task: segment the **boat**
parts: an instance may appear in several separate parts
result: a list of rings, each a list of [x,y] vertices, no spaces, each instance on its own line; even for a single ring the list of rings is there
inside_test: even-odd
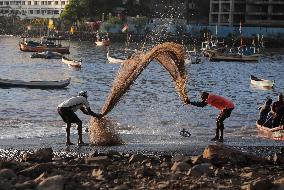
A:
[[[110,40],[100,40],[102,41],[97,41],[95,42],[97,46],[109,46],[111,44]]]
[[[109,50],[107,53],[107,59],[109,63],[116,64],[120,64],[125,60],[123,59],[112,57],[109,55]]]
[[[61,44],[62,38],[57,38],[43,37],[40,42],[30,41],[28,41],[25,37],[19,44],[20,50],[26,52],[46,52],[44,51],[57,52],[63,54],[68,54],[70,53],[69,48],[69,46],[62,46]]]
[[[57,52],[54,52],[47,51],[43,52],[37,52],[33,53],[30,57],[33,58],[37,58],[52,59],[60,59],[62,58],[62,54]]]
[[[282,140],[283,142],[284,138],[284,125],[280,125],[280,126],[272,128],[269,128],[259,124],[257,121],[256,124],[258,131],[259,135],[263,137],[268,138],[275,140]]]
[[[71,78],[65,79],[66,80],[52,81],[27,81],[19,80],[1,79],[0,77],[0,87],[5,88],[18,87],[25,88],[44,89],[59,89],[67,87],[70,84]]]
[[[273,87],[275,83],[275,82],[276,81],[272,80],[261,79],[253,75],[251,75],[250,78],[251,85],[252,84],[255,86],[267,88],[273,88]]]
[[[233,62],[258,62],[259,56],[259,54],[249,55],[245,55],[233,54],[229,55],[231,54],[214,54],[210,56],[209,59],[212,63],[213,62],[225,61],[230,62],[228,61]]]
[[[68,58],[64,56],[62,56],[62,62],[68,65],[69,66],[79,68],[81,68],[82,60],[76,60]]]

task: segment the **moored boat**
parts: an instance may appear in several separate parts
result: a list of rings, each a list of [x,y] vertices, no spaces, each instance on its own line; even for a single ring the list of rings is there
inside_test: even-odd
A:
[[[76,60],[68,58],[64,56],[62,56],[62,62],[68,65],[69,66],[76,67],[77,68],[81,68],[82,60]]]
[[[259,56],[259,54],[249,55],[241,55],[235,54],[231,55],[221,54],[216,54],[212,55],[209,59],[210,61],[215,62],[223,61],[238,62],[258,62]]]
[[[57,52],[54,52],[46,51],[44,52],[36,52],[31,55],[31,58],[37,58],[52,59],[60,59],[62,58],[62,54]]]
[[[271,128],[270,128],[260,125],[257,121],[256,124],[258,131],[259,135],[263,137],[268,138],[275,140],[282,140],[283,142],[284,138],[284,125],[281,125],[277,127]]]
[[[111,57],[109,54],[109,50],[107,53],[107,58],[109,63],[116,64],[121,64],[124,60],[123,59]]]
[[[29,88],[46,89],[55,89],[64,88],[68,86],[70,84],[71,78],[65,79],[66,80],[52,81],[27,81],[19,80],[1,79],[0,77],[0,87],[8,88],[15,87]]]
[[[70,53],[69,48],[69,46],[62,46],[61,43],[62,38],[42,38],[41,42],[27,41],[26,38],[23,38],[23,41],[20,42],[19,45],[21,51],[28,52],[46,52],[44,51],[57,52],[63,54],[68,54]]]
[[[109,46],[111,44],[110,40],[103,40],[101,41],[97,41],[95,42],[97,46]]]
[[[272,80],[261,79],[253,75],[251,75],[250,78],[251,85],[252,84],[255,86],[269,88],[273,88],[273,87],[275,83],[275,82],[276,81]]]

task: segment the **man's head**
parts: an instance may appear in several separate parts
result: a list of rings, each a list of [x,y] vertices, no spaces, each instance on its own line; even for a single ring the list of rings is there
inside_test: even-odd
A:
[[[209,95],[209,93],[207,92],[202,92],[201,95],[201,99],[203,100],[207,100],[207,99]]]
[[[283,102],[283,94],[281,92],[278,97],[278,101]]]
[[[87,92],[88,91],[80,91],[79,94],[79,96],[82,96],[86,98],[88,97]]]

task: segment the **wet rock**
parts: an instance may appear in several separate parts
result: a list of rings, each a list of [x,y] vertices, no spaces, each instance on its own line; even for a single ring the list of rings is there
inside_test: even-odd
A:
[[[273,162],[277,164],[284,164],[284,153],[275,153],[273,157]]]
[[[186,163],[191,164],[192,162],[191,161],[191,157],[189,156],[180,155],[176,155],[172,157],[171,162],[188,162]]]
[[[44,180],[38,185],[37,190],[64,190],[64,177],[60,175],[56,175],[56,176],[49,177]]]
[[[218,161],[217,165],[222,165],[229,162],[235,165],[238,165],[243,167],[251,164],[256,162],[263,163],[270,163],[267,159],[243,152],[240,151],[231,147],[230,147],[223,145],[210,145],[204,150],[203,154],[203,158],[211,160],[215,165],[217,160]]]
[[[170,182],[168,181],[161,181],[163,182],[159,182],[157,185],[157,189],[168,189],[168,188],[170,184]]]
[[[129,158],[129,162],[130,164],[136,162],[140,162],[144,160],[148,159],[148,157],[144,155],[140,154],[135,154],[131,155],[131,157]]]
[[[211,165],[212,164],[206,163],[201,163],[203,164],[196,165],[191,168],[188,172],[187,175],[196,176],[194,177],[199,177],[205,174],[211,174],[212,170],[210,169]]]
[[[23,183],[17,183],[16,182],[15,187],[17,190],[21,190],[26,189],[24,190],[29,189],[34,189],[36,187],[36,183],[34,181],[30,180],[28,181],[27,181]]]
[[[112,189],[114,190],[129,190],[129,186],[125,184],[123,184],[118,186],[117,186]]]
[[[35,153],[24,153],[22,157],[22,160],[26,162],[35,162],[42,163],[51,162],[53,157],[53,152],[52,148],[42,148],[37,150],[36,149]]]
[[[186,162],[175,162],[171,168],[171,170],[175,172],[178,171],[188,171],[191,166]]]
[[[193,165],[200,164],[206,162],[208,162],[208,159],[203,158],[203,156],[201,155],[197,156],[192,156],[191,158],[191,162]]]
[[[41,164],[37,164],[28,168],[25,169],[17,173],[19,175],[28,176],[34,178],[38,177],[41,174],[45,172],[52,172],[50,171],[54,168],[53,164],[49,163],[45,163]]]
[[[13,170],[9,169],[1,169],[0,172],[0,178],[4,178],[5,179],[10,180],[17,177],[17,176]]]
[[[85,158],[85,163],[88,164],[92,165],[95,164],[99,164],[106,165],[110,164],[110,159],[109,161],[108,156],[97,156],[95,157],[89,157]]]
[[[269,190],[273,188],[274,186],[274,185],[270,180],[266,179],[261,179],[259,180],[254,182],[248,185],[248,186],[247,190]]]

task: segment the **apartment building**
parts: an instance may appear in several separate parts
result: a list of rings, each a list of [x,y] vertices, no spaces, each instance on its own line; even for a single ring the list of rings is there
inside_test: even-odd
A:
[[[279,27],[284,27],[284,0],[210,0],[210,4],[209,23],[210,25],[214,25],[235,26],[240,24],[241,21],[244,26],[256,26]]]
[[[58,18],[60,14],[64,9],[65,6],[68,2],[68,0],[0,0],[0,15],[15,15],[20,17],[21,18]]]

